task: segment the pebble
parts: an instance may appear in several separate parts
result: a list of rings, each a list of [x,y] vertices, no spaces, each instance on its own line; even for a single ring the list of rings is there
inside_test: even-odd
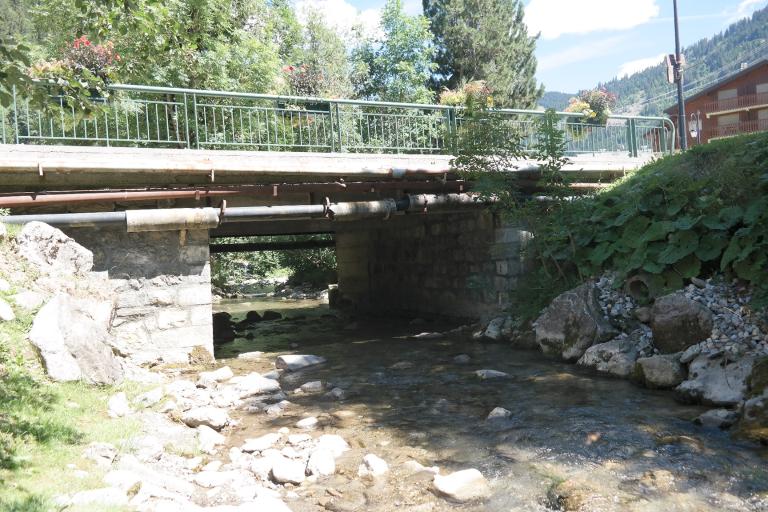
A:
[[[13,321],[16,317],[11,307],[4,299],[0,298],[0,321]]]
[[[303,392],[310,393],[319,392],[323,390],[324,388],[322,381],[313,381],[303,384],[300,388]]]
[[[433,486],[438,493],[451,500],[462,503],[466,502],[483,500],[489,498],[491,494],[491,490],[485,477],[476,469],[467,469],[452,473],[446,476],[435,475],[433,482]]]
[[[131,413],[132,411],[128,402],[126,394],[124,392],[120,392],[111,397],[108,402],[108,415],[112,418],[117,418],[125,416]]]
[[[301,484],[305,479],[305,465],[302,461],[291,460],[281,455],[274,458],[272,462],[271,477],[274,482],[279,483]]]
[[[291,371],[295,371],[306,367],[324,363],[326,361],[324,357],[313,355],[283,355],[278,357],[277,358],[275,364],[276,368]]]
[[[298,428],[307,430],[312,429],[316,427],[318,423],[318,419],[315,417],[309,417],[298,421],[295,425]]]
[[[509,374],[500,371],[489,369],[482,369],[474,372],[476,376],[482,380],[497,379],[501,379],[509,377]]]
[[[358,469],[358,476],[363,478],[368,477],[378,477],[386,474],[389,470],[388,464],[381,458],[373,454],[368,454],[363,457],[363,460]]]
[[[489,413],[486,419],[489,420],[506,419],[511,417],[512,415],[511,411],[500,407],[496,407]]]
[[[241,448],[242,451],[247,453],[260,452],[272,447],[283,437],[277,433],[269,433],[257,438],[247,439]]]

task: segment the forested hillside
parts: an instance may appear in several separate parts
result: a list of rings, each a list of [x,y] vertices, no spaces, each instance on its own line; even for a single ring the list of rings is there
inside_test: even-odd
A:
[[[564,110],[568,105],[571,98],[577,96],[576,92],[574,94],[552,91],[547,91],[542,96],[538,103],[540,107],[547,109],[551,108],[560,111]]]
[[[686,94],[692,94],[728,75],[739,70],[741,63],[752,63],[760,58],[768,56],[768,7],[755,12],[752,17],[741,20],[728,27],[725,31],[710,38],[703,39],[683,50],[688,63],[685,73]],[[666,81],[666,71],[663,63],[624,78],[612,80],[599,85],[618,97],[618,111],[630,111],[650,115],[658,114],[675,101],[675,91],[673,86]]]

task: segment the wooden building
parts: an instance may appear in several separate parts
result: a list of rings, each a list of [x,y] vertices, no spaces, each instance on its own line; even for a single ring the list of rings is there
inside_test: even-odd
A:
[[[706,143],[711,140],[742,134],[768,130],[768,57],[746,67],[699,92],[685,100],[686,120],[685,124],[689,147],[701,143]],[[677,127],[678,108],[676,104],[665,110]]]

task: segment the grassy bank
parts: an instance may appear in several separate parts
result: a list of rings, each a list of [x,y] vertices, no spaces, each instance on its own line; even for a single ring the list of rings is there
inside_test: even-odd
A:
[[[33,512],[49,510],[51,496],[104,486],[100,483],[104,472],[93,463],[81,457],[84,447],[93,441],[109,442],[120,448],[122,442],[138,431],[138,421],[131,419],[109,419],[106,414],[108,398],[119,389],[112,387],[98,387],[77,383],[55,384],[46,378],[35,351],[26,338],[34,316],[15,307],[16,321],[0,322],[0,512]],[[30,275],[13,256],[10,249],[10,241],[0,241],[0,277],[11,283],[11,291],[0,292],[0,296],[13,305],[11,297],[17,290],[26,286]],[[121,390],[134,394],[140,391],[131,385],[123,385]],[[71,508],[67,510],[86,510],[87,508]],[[77,469],[88,473],[77,473]]]
[[[580,199],[547,206],[535,229],[538,273],[529,280],[541,289],[539,304],[531,305],[531,294],[526,292],[527,310],[533,310],[545,304],[558,291],[604,271],[615,271],[621,277],[642,276],[652,296],[681,288],[688,279],[695,277],[705,278],[719,273],[728,279],[737,279],[753,288],[755,307],[768,306],[768,134],[762,133],[717,141],[696,147],[684,153],[665,157],[647,165],[600,192]]]

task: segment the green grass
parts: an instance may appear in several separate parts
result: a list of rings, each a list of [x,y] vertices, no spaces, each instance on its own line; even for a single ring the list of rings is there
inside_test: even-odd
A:
[[[139,421],[131,418],[111,419],[107,416],[107,401],[116,391],[124,391],[131,397],[143,391],[143,387],[132,382],[110,387],[89,386],[83,383],[53,383],[46,378],[35,351],[26,338],[34,316],[16,309],[17,319],[10,322],[0,322],[0,512],[33,512],[49,510],[51,497],[61,494],[105,486],[101,481],[105,470],[80,456],[89,443],[96,441],[113,443],[119,449],[124,449],[125,441],[139,432]],[[0,242],[0,258],[12,262],[7,242]],[[78,478],[67,464],[75,464],[76,468],[88,472],[88,477]],[[67,510],[93,510],[92,506]],[[2,297],[12,303],[9,292]],[[23,287],[25,283],[15,283],[17,287]]]

